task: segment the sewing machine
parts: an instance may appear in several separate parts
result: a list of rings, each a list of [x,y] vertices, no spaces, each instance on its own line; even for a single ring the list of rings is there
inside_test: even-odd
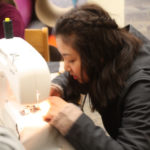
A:
[[[56,129],[55,129],[49,124],[44,121],[42,117],[44,113],[49,110],[50,105],[44,101],[49,96],[50,84],[50,73],[47,64],[42,56],[29,44],[24,40],[18,37],[15,37],[7,39],[6,38],[0,39],[0,119],[2,124],[8,128],[10,128],[23,144],[27,150],[73,150],[72,146],[60,135]]]

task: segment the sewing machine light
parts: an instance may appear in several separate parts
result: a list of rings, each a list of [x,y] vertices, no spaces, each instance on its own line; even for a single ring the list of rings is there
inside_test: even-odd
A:
[[[50,109],[50,107],[51,107],[49,102],[48,101],[44,101],[40,103],[39,106],[40,107],[42,116],[46,115]]]
[[[46,100],[44,101],[36,104],[30,105],[26,105],[22,108],[20,112],[22,116],[23,115],[24,116],[29,114],[31,113],[35,114],[33,113],[40,112],[40,116],[42,116],[47,115],[45,114],[49,111],[50,107],[50,103]]]
[[[44,101],[40,103],[39,102],[38,107],[40,109],[36,110],[38,109],[32,110],[29,109],[31,108],[30,105],[28,109],[28,107],[22,109],[27,111],[28,112],[24,113],[21,112],[21,114],[18,120],[19,130],[21,130],[25,128],[26,127],[30,127],[34,126],[32,127],[37,126],[35,127],[39,126],[39,127],[44,125],[47,124],[47,123],[43,121],[43,116],[46,115],[50,108],[50,105],[48,101]],[[35,107],[37,108],[36,105]]]

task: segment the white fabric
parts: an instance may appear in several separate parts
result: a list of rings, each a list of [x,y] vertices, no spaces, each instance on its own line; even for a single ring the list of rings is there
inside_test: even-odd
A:
[[[2,127],[0,127],[0,150],[25,150],[23,146],[20,141],[16,138],[16,136],[11,133],[11,131],[6,128]]]

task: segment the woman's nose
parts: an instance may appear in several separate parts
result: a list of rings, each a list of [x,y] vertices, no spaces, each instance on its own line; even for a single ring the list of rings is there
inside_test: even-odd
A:
[[[68,71],[69,73],[70,69],[70,68],[68,64],[66,63],[64,63],[64,67],[65,71]]]

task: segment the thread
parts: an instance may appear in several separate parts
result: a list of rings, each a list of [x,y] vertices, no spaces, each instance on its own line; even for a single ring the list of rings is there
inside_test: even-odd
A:
[[[13,31],[12,20],[9,18],[5,18],[5,20],[3,21],[4,35],[4,36],[6,39],[13,38]]]

